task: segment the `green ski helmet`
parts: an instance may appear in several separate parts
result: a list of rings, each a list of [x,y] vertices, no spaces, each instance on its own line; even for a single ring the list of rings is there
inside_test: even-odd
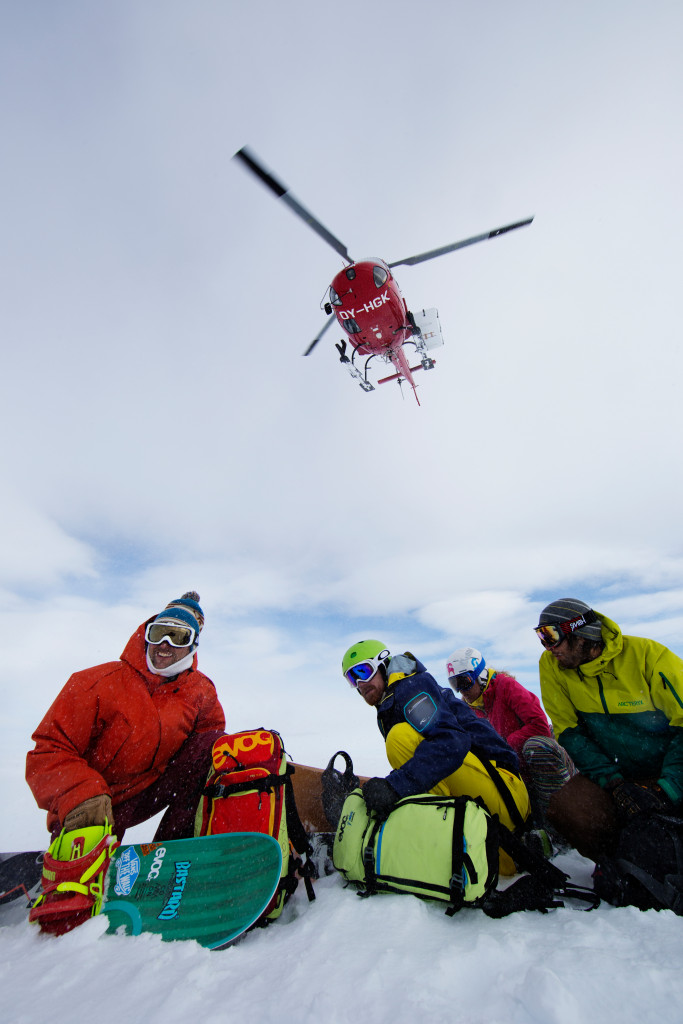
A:
[[[370,639],[360,641],[351,646],[344,655],[342,661],[342,672],[347,681],[355,688],[359,681],[371,678],[381,665],[386,665],[390,658],[390,652],[382,642]]]

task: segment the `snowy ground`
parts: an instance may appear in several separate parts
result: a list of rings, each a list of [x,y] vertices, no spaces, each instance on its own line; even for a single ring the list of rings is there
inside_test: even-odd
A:
[[[8,1024],[34,1024],[77,1017],[108,1024],[139,1020],[184,1024],[197,1019],[204,1024],[241,1020],[254,1024],[318,1021],[333,1024],[374,1022],[447,1024],[649,1024],[679,1021],[683,999],[683,922],[671,913],[602,907],[589,913],[569,908],[545,914],[525,913],[495,921],[472,909],[447,919],[441,906],[406,896],[379,896],[363,901],[334,874],[317,882],[317,900],[310,905],[301,886],[280,920],[263,931],[253,932],[225,951],[209,952],[191,942],[165,943],[151,934],[132,938],[104,935],[106,921],[97,918],[60,939],[45,937],[25,922],[0,929],[0,1019]],[[588,884],[591,864],[574,853],[556,860],[580,884]]]

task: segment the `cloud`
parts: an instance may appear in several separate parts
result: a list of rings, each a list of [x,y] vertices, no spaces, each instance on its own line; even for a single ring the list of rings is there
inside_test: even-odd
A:
[[[70,579],[94,578],[96,574],[96,555],[90,545],[73,537],[32,501],[5,483],[0,501],[0,535],[3,539],[0,549],[0,576],[5,587],[20,590],[49,589],[58,584],[64,584]]]

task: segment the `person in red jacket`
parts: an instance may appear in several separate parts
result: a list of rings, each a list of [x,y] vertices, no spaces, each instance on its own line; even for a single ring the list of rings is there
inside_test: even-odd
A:
[[[453,652],[447,663],[448,679],[452,689],[464,699],[480,717],[487,719],[499,735],[503,737],[519,757],[522,777],[527,785],[538,825],[544,824],[550,796],[576,774],[576,769],[566,751],[554,740],[551,728],[538,697],[507,673],[487,668],[483,654],[474,648],[466,647]]]
[[[109,822],[120,840],[128,827],[141,823],[167,807],[153,840],[158,841],[192,836],[197,802],[210,764],[213,741],[225,732],[225,717],[212,681],[197,670],[197,645],[204,618],[197,593],[190,591],[138,627],[118,660],[72,674],[32,736],[36,746],[27,754],[26,779],[39,806],[47,811],[47,828],[53,834]]]

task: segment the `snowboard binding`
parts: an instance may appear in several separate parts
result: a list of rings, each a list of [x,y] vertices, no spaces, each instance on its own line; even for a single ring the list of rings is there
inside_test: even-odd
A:
[[[85,827],[67,832],[63,830],[50,846],[43,859],[42,892],[29,912],[29,922],[38,923],[43,932],[57,935],[64,934],[100,912],[104,893],[104,882],[111,855],[120,844],[112,833],[111,824]]]

